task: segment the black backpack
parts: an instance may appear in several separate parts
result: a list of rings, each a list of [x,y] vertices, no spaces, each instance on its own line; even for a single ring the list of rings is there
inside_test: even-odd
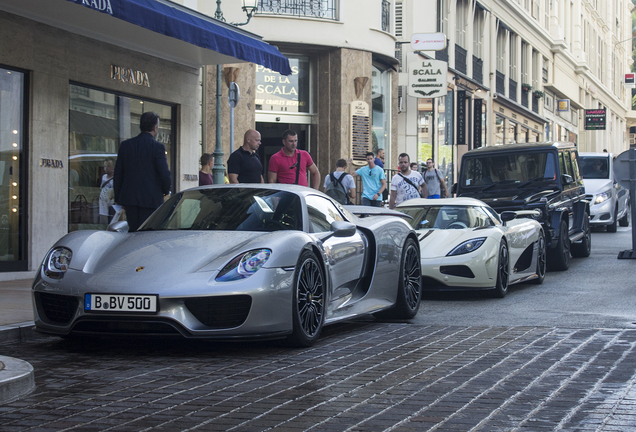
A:
[[[338,178],[335,177],[333,173],[329,174],[331,180],[326,189],[325,193],[333,199],[341,204],[347,204],[347,194],[343,185],[342,186],[342,181],[347,174],[343,174]]]

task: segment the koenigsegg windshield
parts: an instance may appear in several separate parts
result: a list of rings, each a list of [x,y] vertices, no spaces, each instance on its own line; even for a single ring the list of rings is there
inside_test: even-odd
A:
[[[429,206],[399,207],[398,210],[412,217],[412,219],[408,221],[414,229],[418,230],[427,229],[459,229],[485,227],[494,225],[492,221],[484,209],[480,207],[464,206],[441,205],[439,206]]]
[[[584,179],[609,179],[609,156],[580,156],[580,161],[581,173]]]
[[[483,191],[500,188],[521,188],[527,186],[535,187],[535,183],[556,181],[556,168],[554,154],[550,152],[529,152],[531,153],[504,154],[465,158],[463,162],[465,165],[462,169],[461,188],[479,188]]]
[[[212,188],[210,189],[192,190],[177,194],[161,206],[143,225],[139,231],[174,230],[218,230],[241,231],[261,231],[268,232],[280,230],[302,230],[302,215],[300,198],[296,195],[289,192],[265,189],[245,188]]]

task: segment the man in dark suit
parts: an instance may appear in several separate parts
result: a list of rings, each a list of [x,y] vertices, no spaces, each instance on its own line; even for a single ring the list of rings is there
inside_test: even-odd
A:
[[[167,162],[164,145],[155,140],[158,132],[159,116],[153,112],[147,112],[141,115],[140,124],[141,132],[138,136],[122,142],[119,149],[114,175],[114,194],[115,202],[125,208],[129,228],[129,232],[135,232],[139,227],[163,202],[163,196],[170,192],[171,177]]]

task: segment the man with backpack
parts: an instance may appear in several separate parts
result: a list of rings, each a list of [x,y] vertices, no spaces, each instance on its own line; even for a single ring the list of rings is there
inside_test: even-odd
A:
[[[326,194],[341,204],[349,204],[354,202],[356,193],[355,183],[352,176],[344,171],[347,169],[347,163],[345,159],[339,159],[336,163],[336,170],[325,177],[324,185]]]
[[[424,177],[428,191],[427,198],[432,199],[436,199],[449,197],[448,191],[446,185],[446,184],[435,165],[433,159],[429,158],[427,161],[427,169],[424,174]]]
[[[410,158],[408,154],[402,152],[398,159],[398,166],[401,171],[392,178],[390,188],[389,208],[393,209],[396,205],[408,200],[428,195],[427,185],[419,172],[410,170]]]

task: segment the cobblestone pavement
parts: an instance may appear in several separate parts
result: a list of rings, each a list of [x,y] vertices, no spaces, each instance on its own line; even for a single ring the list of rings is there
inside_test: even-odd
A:
[[[327,328],[318,343],[310,349],[290,349],[278,343],[214,343],[197,341],[133,340],[67,341],[48,337],[0,347],[2,353],[29,361],[35,368],[37,388],[29,395],[0,407],[0,431],[140,431],[152,429],[170,431],[269,431],[427,431],[535,431],[550,430],[581,431],[636,431],[636,351],[636,329],[573,329],[538,327],[491,327],[427,326],[395,322],[362,321]]]

